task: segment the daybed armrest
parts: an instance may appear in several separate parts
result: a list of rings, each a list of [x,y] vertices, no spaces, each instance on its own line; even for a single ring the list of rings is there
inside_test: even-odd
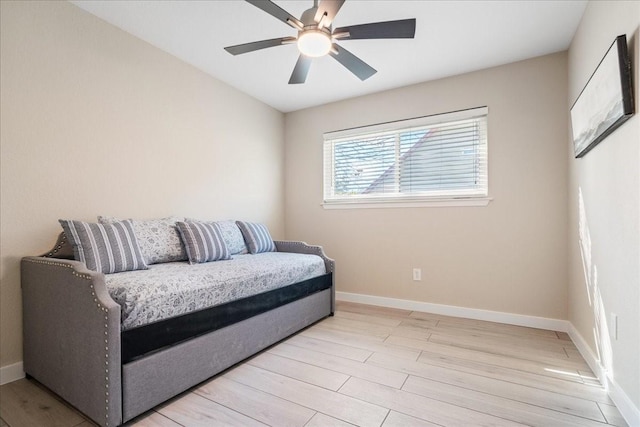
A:
[[[102,426],[114,426],[122,423],[120,356],[120,306],[112,300],[107,291],[103,274],[88,270],[83,263],[71,260],[42,257],[24,257],[21,264],[21,278],[23,302],[24,370]]]
[[[310,245],[304,242],[296,241],[275,241],[276,248],[278,252],[283,252],[307,254],[311,254],[320,256],[324,260],[327,273],[332,273],[331,302],[331,313],[335,313],[335,260],[332,259],[326,256],[322,246]]]

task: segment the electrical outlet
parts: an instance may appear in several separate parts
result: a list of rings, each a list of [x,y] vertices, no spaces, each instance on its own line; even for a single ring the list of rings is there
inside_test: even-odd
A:
[[[613,339],[617,340],[618,338],[618,318],[617,314],[611,312],[610,317],[611,317],[610,328],[611,328],[610,335]]]
[[[421,269],[419,268],[414,268],[413,271],[413,280],[416,281],[421,281]]]

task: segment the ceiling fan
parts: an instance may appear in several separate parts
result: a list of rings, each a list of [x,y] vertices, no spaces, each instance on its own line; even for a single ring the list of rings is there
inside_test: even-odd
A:
[[[318,5],[318,0],[314,0],[314,6],[303,13],[299,20],[269,0],[245,0],[251,4],[297,30],[298,37],[284,37],[259,41],[226,47],[226,51],[234,55],[242,54],[266,48],[289,44],[297,44],[300,54],[290,78],[289,84],[300,84],[305,82],[313,58],[330,55],[360,79],[364,81],[377,72],[376,70],[344,48],[338,45],[336,41],[340,40],[414,38],[415,33],[416,19],[409,19],[354,25],[332,29],[332,21],[346,0],[321,0]]]

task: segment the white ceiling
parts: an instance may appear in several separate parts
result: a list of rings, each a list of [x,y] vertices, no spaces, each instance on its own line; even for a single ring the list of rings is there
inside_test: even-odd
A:
[[[417,18],[415,39],[341,41],[341,45],[379,71],[363,83],[331,57],[314,59],[306,83],[301,85],[287,85],[298,56],[296,45],[279,46],[234,57],[222,49],[227,46],[266,39],[297,35],[295,30],[252,5],[240,0],[189,1],[185,0],[171,1],[75,0],[75,5],[124,30],[283,112],[287,112],[330,102],[495,66],[564,50],[568,48],[586,6],[587,0],[549,1],[489,1],[347,0],[334,21],[334,27],[408,18]],[[292,15],[299,17],[304,10],[313,6],[313,0],[297,1],[274,1]]]

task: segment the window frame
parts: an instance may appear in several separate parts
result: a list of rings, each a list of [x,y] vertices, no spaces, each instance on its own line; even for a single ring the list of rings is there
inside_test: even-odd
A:
[[[487,205],[492,199],[489,195],[489,176],[488,156],[489,152],[488,129],[488,106],[474,108],[396,121],[330,132],[323,134],[323,201],[322,206],[327,209],[376,208],[411,207],[483,206]],[[421,193],[407,193],[403,194],[399,192],[378,194],[374,196],[366,195],[358,195],[337,197],[331,194],[335,173],[334,146],[342,140],[384,133],[395,133],[398,139],[401,132],[415,128],[456,122],[475,118],[483,118],[481,125],[483,126],[484,144],[479,147],[485,151],[475,158],[481,160],[482,174],[485,181],[484,191],[456,190],[449,189],[432,191]],[[399,165],[398,150],[398,144],[396,144],[396,157],[394,165]],[[400,175],[401,167],[395,167],[394,175]],[[326,152],[331,148],[331,153]]]

